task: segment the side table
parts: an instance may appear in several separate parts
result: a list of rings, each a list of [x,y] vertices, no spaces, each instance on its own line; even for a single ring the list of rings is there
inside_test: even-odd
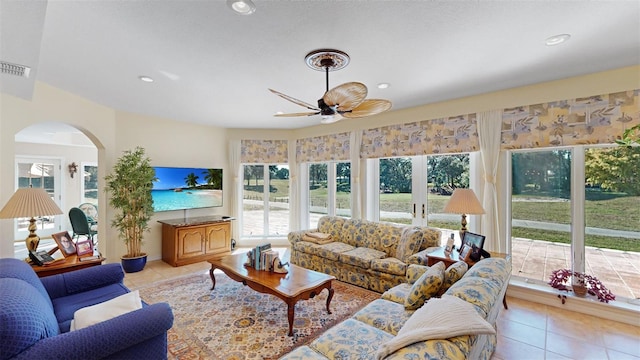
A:
[[[100,265],[107,259],[101,256],[98,258],[84,261],[80,261],[77,255],[73,255],[65,258],[64,260],[58,261],[50,265],[39,266],[34,264],[32,266],[38,277],[44,277],[77,270],[84,268]]]

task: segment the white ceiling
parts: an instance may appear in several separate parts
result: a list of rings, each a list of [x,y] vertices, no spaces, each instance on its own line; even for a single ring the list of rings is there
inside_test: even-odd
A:
[[[184,121],[230,128],[262,128],[291,129],[319,124],[321,117],[273,118],[276,111],[299,112],[305,109],[276,96],[266,89],[272,88],[313,105],[325,92],[324,73],[312,70],[304,62],[305,55],[314,49],[333,48],[348,52],[352,62],[344,69],[330,74],[330,87],[350,81],[360,81],[369,87],[369,98],[385,98],[394,102],[392,110],[632,65],[640,64],[640,1],[417,1],[255,1],[258,10],[251,16],[235,15],[222,0],[194,1],[175,0],[155,1],[26,1],[0,0],[1,41],[0,59],[33,67],[29,80],[0,74],[0,90],[30,100],[37,80],[116,109]],[[545,46],[545,38],[562,33],[572,34],[568,42],[558,46]],[[137,78],[141,75],[152,76],[156,82],[146,84]],[[386,81],[392,85],[383,91],[375,86]]]

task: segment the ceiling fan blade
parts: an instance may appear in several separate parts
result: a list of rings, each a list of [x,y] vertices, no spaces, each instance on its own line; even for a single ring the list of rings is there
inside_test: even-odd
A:
[[[352,110],[363,101],[364,101],[367,95],[367,88],[364,84],[357,82],[349,82],[338,86],[326,92],[323,97],[325,103],[330,107],[338,105],[337,110],[340,112]]]
[[[279,117],[289,117],[306,116],[310,116],[317,115],[321,112],[300,112],[298,113],[294,113],[278,114],[274,114],[274,116]]]
[[[341,112],[341,115],[346,118],[357,118],[369,116],[381,113],[387,111],[392,107],[392,103],[388,100],[380,99],[367,99],[360,104],[349,112]]]
[[[319,108],[315,106],[300,100],[296,99],[285,94],[284,94],[272,89],[269,89],[271,92],[289,101],[306,108],[310,110],[320,111],[320,109]]]

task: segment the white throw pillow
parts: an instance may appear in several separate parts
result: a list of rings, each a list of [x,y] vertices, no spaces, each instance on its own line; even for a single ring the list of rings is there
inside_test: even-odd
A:
[[[70,327],[70,331],[78,330],[121,315],[142,308],[141,299],[137,290],[98,304],[82,308],[76,311]]]
[[[404,347],[417,342],[435,339],[446,339],[462,335],[495,334],[495,329],[474,309],[473,305],[457,297],[443,294],[442,298],[432,298],[409,318],[394,338],[382,344],[376,354],[376,359],[381,359]]]

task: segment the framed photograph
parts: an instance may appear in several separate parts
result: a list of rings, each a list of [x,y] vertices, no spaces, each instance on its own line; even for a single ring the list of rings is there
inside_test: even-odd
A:
[[[93,246],[92,241],[88,240],[86,240],[77,243],[77,255],[80,256],[88,254],[93,254]]]
[[[480,249],[478,251],[482,249],[485,241],[485,236],[478,234],[472,233],[468,231],[464,233],[464,236],[462,240],[462,245],[464,246],[466,244],[470,246],[474,246],[478,249]]]
[[[472,246],[471,246],[467,244],[463,244],[460,252],[459,259],[466,262],[467,261],[468,261],[472,251]]]
[[[67,257],[76,254],[77,250],[72,238],[67,231],[63,231],[65,232],[55,233],[51,235],[64,257]]]

